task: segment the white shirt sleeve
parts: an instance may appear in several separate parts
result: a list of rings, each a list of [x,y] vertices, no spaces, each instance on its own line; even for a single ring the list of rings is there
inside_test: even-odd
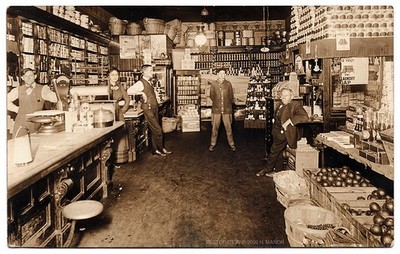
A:
[[[55,92],[51,91],[50,87],[48,85],[44,85],[42,89],[41,96],[43,99],[51,102],[56,103],[58,101],[57,96]]]
[[[18,110],[20,108],[13,103],[17,98],[18,100],[18,88],[13,88],[7,95],[7,108],[8,110],[13,112],[18,113]]]
[[[127,91],[128,95],[135,95],[141,92],[143,92],[144,88],[144,85],[143,84],[140,80],[138,81],[129,88],[128,89]]]

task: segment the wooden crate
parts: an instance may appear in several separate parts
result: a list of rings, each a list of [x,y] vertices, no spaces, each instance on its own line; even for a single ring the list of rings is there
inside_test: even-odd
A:
[[[366,200],[366,196],[368,196],[372,191],[376,189],[375,187],[367,187],[365,192],[341,192],[343,188],[327,187],[328,192],[330,192],[336,199],[339,204],[347,203],[351,209],[365,211],[369,210],[369,205],[372,201],[376,203],[382,207],[385,202],[385,199],[371,200]],[[353,215],[353,218],[361,224],[367,229],[369,229],[373,223],[373,215]],[[358,200],[356,199],[361,196],[365,198],[365,200]],[[374,236],[379,242],[380,238],[376,236]],[[392,218],[394,216],[386,216]]]
[[[301,177],[303,174],[303,170],[306,168],[318,168],[319,164],[319,154],[318,150],[310,150],[305,151],[288,148],[287,147],[286,152],[288,163],[288,168],[292,170],[295,170]]]
[[[309,184],[310,188],[310,197],[314,200],[322,207],[335,213],[342,219],[342,225],[348,229],[355,239],[357,239],[364,247],[381,247],[383,246],[377,238],[369,231],[369,227],[366,227],[364,218],[360,218],[358,219],[351,215],[351,213],[344,208],[341,204],[345,202],[350,202],[351,207],[354,201],[354,205],[366,200],[356,200],[357,196],[362,196],[366,198],[372,191],[376,189],[375,187],[324,187],[317,182],[308,172],[309,170],[313,173],[318,172],[318,168],[315,169],[305,169],[304,172],[304,177]]]

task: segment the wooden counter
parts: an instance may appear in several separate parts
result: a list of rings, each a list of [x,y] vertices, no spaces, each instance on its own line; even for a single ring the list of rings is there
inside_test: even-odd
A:
[[[394,180],[394,167],[390,165],[383,165],[375,163],[372,162],[360,156],[359,155],[359,150],[356,148],[344,148],[339,145],[335,142],[330,140],[325,139],[318,135],[316,139],[316,141],[324,145],[332,148],[342,154],[349,156],[349,158],[356,160],[356,161],[365,165],[369,167],[374,171],[385,176],[387,178],[391,180]]]
[[[67,247],[70,242],[69,237],[73,232],[72,222],[63,216],[63,207],[75,201],[93,199],[100,200],[108,195],[112,175],[113,157],[113,137],[116,133],[123,130],[124,122],[116,122],[112,127],[96,128],[80,133],[72,133],[62,132],[51,134],[35,134],[31,136],[33,156],[34,160],[26,166],[20,167],[16,166],[13,161],[14,143],[12,139],[8,143],[8,199],[7,204],[8,218],[8,243],[10,247]]]
[[[14,151],[13,140],[8,140],[8,161],[7,165],[8,179],[8,199],[25,187],[39,180],[43,176],[49,174],[71,158],[76,156],[93,146],[103,141],[110,133],[123,126],[124,122],[116,122],[113,126],[104,128],[97,128],[81,133],[75,133],[61,132],[53,134],[35,134],[31,135],[33,161],[27,165],[22,167],[16,166],[12,160]]]

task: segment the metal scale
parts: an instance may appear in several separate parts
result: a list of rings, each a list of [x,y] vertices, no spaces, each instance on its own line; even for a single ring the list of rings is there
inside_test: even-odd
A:
[[[55,110],[44,110],[40,111],[37,111],[33,113],[27,115],[27,120],[41,125],[39,129],[39,133],[55,133],[66,130],[65,129],[65,115],[63,111]]]
[[[52,81],[56,95],[58,100],[57,105],[57,110],[47,110],[37,111],[27,115],[27,120],[41,125],[39,129],[39,133],[56,133],[65,130],[65,115],[64,111],[68,111],[68,101],[70,86],[70,80],[65,74],[61,74],[52,80]]]

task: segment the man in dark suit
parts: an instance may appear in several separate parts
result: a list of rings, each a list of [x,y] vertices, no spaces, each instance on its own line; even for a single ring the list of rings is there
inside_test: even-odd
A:
[[[293,97],[293,90],[284,87],[281,91],[281,104],[277,106],[275,114],[272,132],[273,138],[273,143],[271,147],[271,151],[267,159],[266,168],[260,171],[255,175],[260,176],[266,175],[271,176],[273,172],[277,172],[283,170],[283,152],[288,144],[290,148],[297,149],[297,142],[299,138],[297,124],[308,120],[308,115],[301,104],[295,101],[292,101]]]

